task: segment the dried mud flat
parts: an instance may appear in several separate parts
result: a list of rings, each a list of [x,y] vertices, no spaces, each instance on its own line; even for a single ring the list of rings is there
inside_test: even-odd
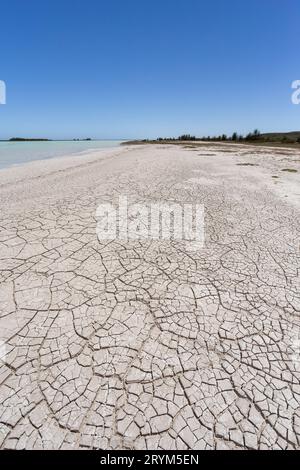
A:
[[[103,152],[34,163],[0,172],[1,227],[0,232],[0,358],[0,441],[2,449],[289,449],[300,448],[300,337],[299,234],[300,152],[237,145],[208,147],[204,145],[196,149],[169,145],[126,147]],[[99,203],[117,202],[119,195],[126,195],[133,202],[157,201],[204,204],[206,241],[203,248],[191,254],[181,242],[148,240],[99,242],[95,233],[96,223],[95,212]]]

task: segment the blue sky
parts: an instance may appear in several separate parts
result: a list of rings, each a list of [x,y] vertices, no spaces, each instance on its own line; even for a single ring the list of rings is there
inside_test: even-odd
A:
[[[300,130],[300,107],[291,103],[291,82],[300,78],[300,4],[299,0],[61,0],[7,0],[0,5],[1,22],[0,33],[0,79],[7,83],[7,104],[0,107],[0,137],[25,136],[60,138],[86,137],[101,138],[133,138],[171,136],[187,132],[199,135],[238,132],[247,132],[257,127],[262,131],[279,131]]]

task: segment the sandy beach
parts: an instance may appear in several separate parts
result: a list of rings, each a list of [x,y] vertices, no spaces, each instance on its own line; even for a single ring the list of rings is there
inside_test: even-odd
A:
[[[0,233],[0,325],[1,336],[0,411],[0,446],[6,449],[300,449],[300,294],[299,267],[300,151],[234,144],[202,144],[198,146],[152,145],[126,146],[82,155],[35,162],[0,171],[1,228]],[[205,211],[205,246],[190,254],[183,243],[165,240],[99,241],[96,234],[96,210],[99,204],[117,202],[120,195],[135,203],[153,202],[203,204]]]

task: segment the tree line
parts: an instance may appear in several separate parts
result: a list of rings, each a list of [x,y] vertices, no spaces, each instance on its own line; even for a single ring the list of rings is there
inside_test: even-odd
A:
[[[207,136],[197,137],[193,135],[187,134],[180,135],[176,138],[160,138],[162,137],[157,138],[157,141],[221,141],[226,142],[224,141],[235,142],[256,142],[254,141],[266,142],[274,140],[264,135],[257,129],[253,130],[255,131],[249,133],[245,135],[239,134],[237,132],[233,132],[233,134],[229,136],[224,133],[218,136]],[[279,140],[275,139],[284,143],[292,143],[294,142],[300,143],[300,137],[298,137],[296,141],[295,140],[291,140],[286,136],[282,136]]]

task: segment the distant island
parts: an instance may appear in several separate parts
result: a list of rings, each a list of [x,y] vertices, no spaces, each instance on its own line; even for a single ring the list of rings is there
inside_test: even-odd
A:
[[[17,142],[38,141],[51,141],[51,139],[41,138],[24,138],[18,137],[14,137],[10,139],[9,138],[9,142]]]
[[[46,138],[26,138],[18,137],[14,137],[7,140],[5,140],[3,141],[10,142],[50,142],[57,141],[55,140]],[[92,141],[92,139],[90,138],[81,139],[77,138],[74,138],[73,141]],[[64,140],[57,140],[58,141],[66,141]],[[65,140],[68,141],[72,141],[70,140]]]

